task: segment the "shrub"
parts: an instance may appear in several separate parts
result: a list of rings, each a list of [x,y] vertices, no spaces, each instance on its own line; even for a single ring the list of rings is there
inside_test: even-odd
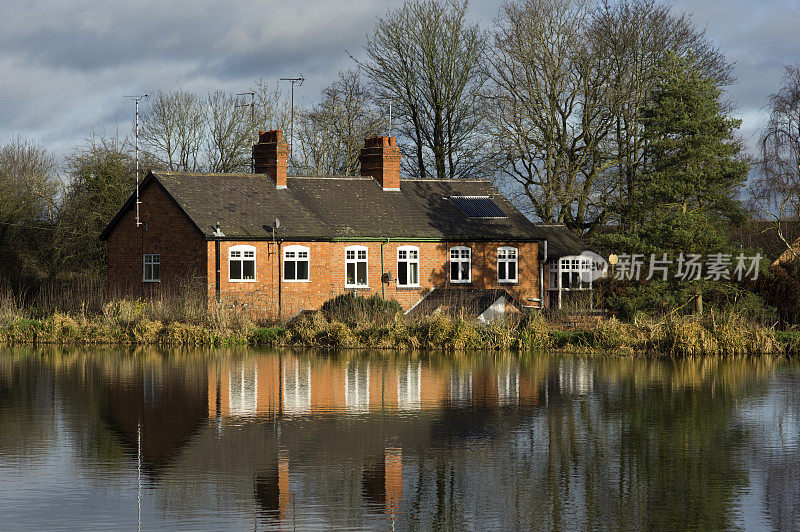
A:
[[[353,328],[366,322],[370,322],[380,325],[385,325],[394,321],[396,316],[403,311],[397,300],[381,298],[377,293],[367,298],[348,291],[325,302],[320,309],[327,320],[341,322]]]
[[[273,346],[277,345],[285,338],[286,332],[282,327],[257,327],[252,329],[248,338],[248,344],[255,346]]]

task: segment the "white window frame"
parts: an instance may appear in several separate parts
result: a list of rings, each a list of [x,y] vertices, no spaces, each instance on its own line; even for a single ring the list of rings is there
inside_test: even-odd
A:
[[[368,249],[366,246],[358,245],[353,245],[345,248],[345,288],[369,288],[369,262]],[[366,284],[358,284],[358,264],[363,261],[366,265]],[[347,271],[349,264],[354,264],[354,284],[348,283],[347,276]],[[362,251],[364,254],[363,258],[358,256]],[[348,258],[348,254],[352,252],[352,258]]]
[[[156,283],[160,282],[160,269],[161,263],[160,258],[160,254],[156,253],[157,254],[143,254],[143,282],[151,282]],[[158,264],[158,274],[156,277],[153,273],[153,266]],[[147,266],[151,266],[151,275],[148,279],[147,270]]]
[[[504,246],[497,249],[497,278],[499,283],[519,283],[519,253],[518,248],[511,246]],[[500,279],[501,263],[505,263],[506,279]],[[514,264],[514,277],[510,278],[508,275],[508,265],[512,263]],[[513,252],[513,257],[509,256]]]
[[[402,287],[420,287],[420,271],[419,248],[416,246],[406,245],[398,247],[397,252],[397,286]],[[416,282],[412,283],[408,283],[409,277],[410,264],[416,264]],[[406,284],[400,284],[400,273],[401,263],[405,263],[406,271]],[[400,258],[403,253],[405,253],[405,257]],[[415,257],[411,257],[412,253],[416,255]]]
[[[448,249],[448,277],[450,283],[461,284],[471,283],[471,258],[472,260],[471,248],[466,246],[455,246]],[[467,271],[468,275],[467,279],[453,279],[452,274],[452,264],[455,262],[459,263],[466,262],[468,265]],[[468,255],[466,258],[462,257],[462,251],[467,251]],[[453,254],[454,250],[458,255],[454,261]]]
[[[229,248],[228,253],[228,282],[238,282],[253,283],[257,282],[257,255],[255,246],[247,245],[236,245]],[[235,279],[231,278],[231,265],[233,261],[238,261],[242,263],[240,271],[242,276],[240,279]],[[244,279],[244,263],[252,259],[253,265],[253,279]],[[252,257],[245,255],[248,253],[252,253]],[[237,252],[241,255],[234,256]]]
[[[310,282],[310,247],[299,245],[291,245],[284,248],[283,253],[283,263],[281,269],[282,278],[284,282]],[[307,262],[307,278],[303,279],[297,279],[297,263],[301,262]],[[295,263],[295,279],[287,279],[285,276],[285,265],[287,261]],[[305,252],[305,257],[300,256]],[[290,253],[294,256],[287,257]]]
[[[582,256],[567,256],[559,259],[557,273],[558,286],[554,288],[566,291],[593,290],[592,273],[592,262],[590,258]],[[569,278],[569,282],[564,284],[564,274]],[[588,282],[582,280],[588,278]]]

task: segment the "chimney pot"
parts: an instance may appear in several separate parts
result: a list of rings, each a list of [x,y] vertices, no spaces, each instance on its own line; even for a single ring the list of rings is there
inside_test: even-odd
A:
[[[374,178],[384,190],[398,191],[400,187],[400,164],[401,156],[394,137],[374,137],[365,139],[365,143],[359,158],[361,165],[361,175]]]
[[[259,142],[253,146],[254,169],[255,173],[266,173],[275,183],[277,188],[286,188],[287,184],[287,173],[288,165],[289,147],[287,143],[283,141],[282,130],[273,130],[266,132],[259,132]]]

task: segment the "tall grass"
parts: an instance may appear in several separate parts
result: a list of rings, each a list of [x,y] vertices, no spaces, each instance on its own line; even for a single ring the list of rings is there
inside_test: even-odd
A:
[[[393,306],[381,301],[351,301],[345,296],[322,312],[305,314],[287,324],[255,323],[248,314],[224,305],[209,305],[199,291],[188,285],[149,299],[113,299],[100,285],[87,282],[45,288],[35,293],[19,294],[0,286],[0,344],[53,344],[193,346],[252,345],[342,349],[367,348],[455,352],[476,350],[521,351],[561,349],[618,353],[661,353],[678,356],[715,355],[742,355],[800,353],[800,334],[780,333],[737,312],[709,312],[702,316],[670,314],[658,319],[639,314],[630,322],[586,316],[579,320],[566,320],[560,315],[548,317],[538,312],[485,324],[460,314],[442,314],[411,319],[404,316]]]

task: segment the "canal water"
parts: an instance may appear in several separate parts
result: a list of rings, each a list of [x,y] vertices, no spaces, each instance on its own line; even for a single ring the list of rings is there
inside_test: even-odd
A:
[[[800,364],[778,359],[672,359],[493,354],[471,356],[301,353],[245,350],[187,351],[42,350],[16,349],[0,352],[0,530],[308,529],[536,529],[800,529]]]

